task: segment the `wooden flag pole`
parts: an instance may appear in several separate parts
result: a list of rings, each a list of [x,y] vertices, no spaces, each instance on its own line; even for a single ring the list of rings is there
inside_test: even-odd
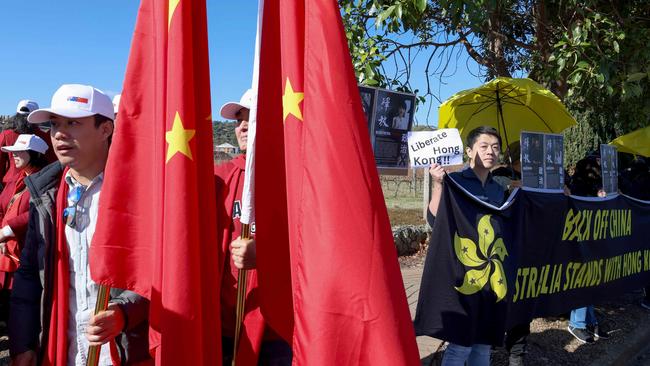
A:
[[[107,308],[110,296],[110,287],[100,284],[94,314],[96,315],[103,311],[105,311]],[[98,364],[101,350],[101,346],[89,346],[88,352],[88,356],[86,366],[97,366]]]
[[[236,356],[241,333],[245,308],[246,293],[247,287],[247,276],[248,270],[242,269],[238,270],[237,289],[236,319],[235,326],[235,336],[233,344],[233,351],[232,366],[236,366]],[[249,239],[251,235],[249,224],[242,224],[241,239]]]
[[[259,70],[261,22],[264,5],[264,0],[259,0],[258,5],[258,10],[257,29],[255,43],[255,53],[253,67],[253,74],[251,86],[253,91],[253,95],[250,107],[248,126],[248,137],[246,145],[246,161],[244,183],[242,195],[242,210],[240,220],[242,225],[241,234],[242,239],[251,239],[251,229],[250,224],[254,222],[254,179],[255,143],[257,111],[257,93],[259,78]],[[237,353],[242,331],[245,309],[245,304],[247,289],[247,278],[248,270],[242,269],[238,271],[235,334],[233,345],[233,351],[232,366],[236,366]]]

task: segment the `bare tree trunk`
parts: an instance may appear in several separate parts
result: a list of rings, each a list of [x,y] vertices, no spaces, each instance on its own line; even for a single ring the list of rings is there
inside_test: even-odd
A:
[[[491,65],[490,66],[492,75],[496,77],[502,76],[510,77],[511,75],[508,69],[503,46],[504,42],[503,41],[501,21],[502,12],[501,11],[501,0],[496,0],[496,6],[490,16],[490,21],[488,26],[492,28],[487,31],[489,42],[489,49],[491,61]]]
[[[533,8],[535,23],[535,34],[537,41],[537,45],[542,65],[546,65],[551,54],[551,43],[548,25],[548,20],[547,5],[545,0],[537,0]],[[562,100],[568,91],[568,85],[565,80],[559,79],[551,82],[547,87]],[[536,80],[538,80],[543,69],[531,70],[530,77]]]

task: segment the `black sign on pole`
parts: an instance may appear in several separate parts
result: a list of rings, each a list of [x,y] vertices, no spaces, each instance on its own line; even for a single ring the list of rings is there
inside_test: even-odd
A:
[[[544,134],[545,144],[545,189],[563,189],[564,185],[563,148],[563,136],[554,134]]]
[[[607,195],[618,193],[618,168],[617,149],[613,146],[605,144],[600,144],[601,166],[602,186]]]
[[[405,93],[359,85],[359,93],[363,110],[365,114],[376,163],[381,174],[406,175],[408,171],[408,133],[411,129],[415,112],[415,94]]]
[[[373,137],[374,135],[373,126],[371,122],[374,116],[375,104],[377,89],[371,87],[363,86],[359,86],[359,92],[360,94],[362,107],[364,112],[371,142],[374,149],[374,141]]]
[[[373,123],[374,137],[374,151],[376,163],[379,168],[397,168],[406,170],[408,167],[408,146],[407,134],[411,127],[415,111],[415,95],[384,90],[377,90],[377,99],[376,99]]]
[[[411,129],[414,117],[416,96],[412,94],[393,91],[365,86],[359,86],[359,92],[367,123],[376,163],[381,174],[406,175],[408,171],[408,133]]]
[[[564,183],[563,154],[563,136],[556,134],[549,134],[530,132],[522,132],[520,140],[521,146],[521,157],[522,183],[524,187],[559,190],[563,189]]]

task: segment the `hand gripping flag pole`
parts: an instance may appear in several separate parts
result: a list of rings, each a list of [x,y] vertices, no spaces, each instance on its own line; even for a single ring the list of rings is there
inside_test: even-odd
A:
[[[104,285],[100,285],[99,287],[97,300],[94,312],[94,315],[96,315],[103,311],[105,311],[107,308],[110,296],[110,287]],[[101,346],[89,346],[88,352],[88,356],[86,364],[88,366],[98,366],[99,358],[101,350]]]
[[[254,173],[256,124],[257,116],[257,97],[259,74],[260,42],[261,22],[263,12],[264,0],[260,0],[258,4],[258,15],[252,83],[252,87],[254,94],[249,116],[244,185],[242,195],[242,213],[240,219],[242,225],[241,236],[242,240],[251,238],[251,224],[254,225],[255,212],[254,207]],[[233,350],[233,358],[232,365],[235,366],[236,362],[237,351],[240,339],[245,309],[245,304],[247,288],[247,270],[242,269],[238,271],[235,334]]]

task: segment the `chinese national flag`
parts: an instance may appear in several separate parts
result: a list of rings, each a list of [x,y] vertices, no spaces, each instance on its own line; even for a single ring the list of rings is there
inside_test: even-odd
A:
[[[257,260],[263,312],[269,325],[285,338],[292,340],[295,365],[418,365],[420,361],[390,226],[339,11],[337,0],[287,0],[283,1],[266,1],[263,12],[256,150],[256,210]]]
[[[133,39],[118,116],[101,194],[98,222],[91,247],[90,260],[92,278],[98,283],[118,288],[130,289],[150,299],[150,346],[155,352],[157,365],[216,365],[221,363],[221,347],[219,297],[220,278],[216,224],[216,205],[213,181],[213,156],[206,13],[206,2],[199,0],[142,0]]]

